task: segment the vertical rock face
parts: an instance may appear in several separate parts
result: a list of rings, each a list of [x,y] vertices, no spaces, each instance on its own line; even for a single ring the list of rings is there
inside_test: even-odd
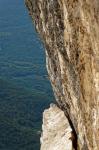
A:
[[[60,107],[64,112],[77,138],[77,142],[78,144],[77,149],[86,150],[99,150],[99,0],[26,0],[26,4],[29,10],[29,12],[33,20],[37,30],[39,33],[44,43],[46,50],[46,60],[47,68],[50,79],[56,99]]]

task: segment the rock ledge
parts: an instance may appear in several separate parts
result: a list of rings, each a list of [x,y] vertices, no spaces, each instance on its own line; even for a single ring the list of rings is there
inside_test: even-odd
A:
[[[49,109],[46,109],[43,114],[43,122],[42,129],[43,131],[41,139],[41,150],[73,150],[72,142],[71,138],[72,140],[72,130],[68,122],[68,121],[65,116],[63,111],[58,108],[55,104],[51,104]]]

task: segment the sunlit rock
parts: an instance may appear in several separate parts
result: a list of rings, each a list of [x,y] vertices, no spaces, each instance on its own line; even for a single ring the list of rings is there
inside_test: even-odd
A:
[[[68,122],[68,121],[65,116],[63,111],[57,107],[57,106],[53,104],[53,105],[50,106],[50,108],[45,110],[43,114],[43,123],[42,128],[43,132],[42,130],[41,145],[41,150],[73,150],[72,142],[71,138],[72,140],[72,130]]]
[[[31,16],[38,32],[43,40],[46,50],[46,60],[47,68],[50,79],[53,89],[57,103],[64,112],[66,116],[71,123],[73,131],[75,134],[75,138],[77,142],[77,147],[74,149],[87,150],[99,150],[99,0],[26,0],[26,4],[29,10]]]

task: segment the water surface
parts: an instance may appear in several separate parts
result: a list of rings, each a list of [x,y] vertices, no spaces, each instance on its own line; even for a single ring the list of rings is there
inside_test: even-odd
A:
[[[40,150],[40,145],[39,141],[41,128],[41,119],[43,110],[48,107],[49,103],[53,101],[53,96],[50,84],[47,78],[47,74],[45,64],[45,55],[43,46],[32,24],[32,22],[25,7],[23,0],[0,0],[0,150]]]

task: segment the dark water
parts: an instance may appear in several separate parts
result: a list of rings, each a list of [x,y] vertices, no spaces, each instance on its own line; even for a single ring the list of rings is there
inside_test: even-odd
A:
[[[45,64],[45,58],[44,49],[42,44],[37,34],[34,29],[30,18],[25,7],[23,0],[0,0],[0,150],[40,150],[39,137],[40,139],[41,123],[42,111],[46,108],[53,99],[53,96],[50,84],[47,78],[47,74]]]

